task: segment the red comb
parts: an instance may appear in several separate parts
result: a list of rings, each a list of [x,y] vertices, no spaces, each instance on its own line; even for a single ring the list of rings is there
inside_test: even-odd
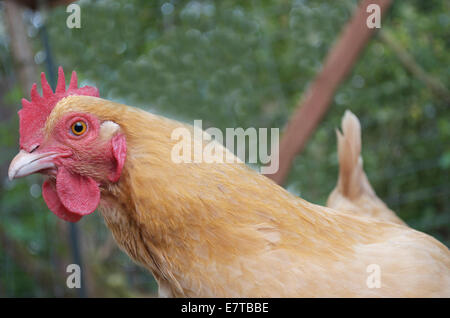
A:
[[[63,68],[59,66],[57,86],[54,93],[47,81],[44,73],[41,73],[41,82],[43,97],[38,94],[36,82],[33,85],[31,91],[31,101],[22,98],[22,109],[18,112],[20,121],[20,148],[30,152],[42,142],[43,134],[43,128],[48,117],[56,104],[62,99],[70,95],[81,95],[99,97],[98,89],[90,86],[86,86],[78,88],[76,71],[73,71],[68,89],[66,90],[65,78]]]

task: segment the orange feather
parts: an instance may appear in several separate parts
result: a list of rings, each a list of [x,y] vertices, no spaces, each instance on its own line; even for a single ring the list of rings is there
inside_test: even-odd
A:
[[[343,211],[347,211],[358,215],[374,217],[380,220],[392,222],[403,225],[407,225],[396,215],[394,211],[390,210],[384,202],[378,198],[369,181],[363,169],[363,163],[361,155],[361,127],[358,119],[351,111],[346,111],[342,121],[342,133],[337,130],[339,167],[339,176],[337,185],[330,195],[326,206]]]

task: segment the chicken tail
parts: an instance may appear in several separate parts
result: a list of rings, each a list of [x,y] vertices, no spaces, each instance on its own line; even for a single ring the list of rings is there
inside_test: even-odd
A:
[[[339,171],[339,176],[337,188],[340,193],[349,199],[353,199],[359,196],[363,191],[368,192],[373,195],[375,194],[367,179],[367,178],[363,170],[363,162],[361,156],[361,127],[358,118],[351,112],[347,109],[342,120],[342,133],[338,130],[336,131],[337,135],[338,147]]]

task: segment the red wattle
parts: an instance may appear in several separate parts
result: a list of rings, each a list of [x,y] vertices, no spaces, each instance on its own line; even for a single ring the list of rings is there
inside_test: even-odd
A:
[[[71,212],[64,207],[59,198],[56,191],[56,186],[53,180],[48,179],[43,183],[42,190],[42,194],[45,201],[48,207],[52,212],[63,220],[71,222],[75,222],[79,221],[83,216],[78,214]]]
[[[56,179],[56,192],[63,206],[69,211],[83,216],[94,212],[100,201],[100,190],[98,184],[94,179],[69,172],[65,167],[59,167]]]

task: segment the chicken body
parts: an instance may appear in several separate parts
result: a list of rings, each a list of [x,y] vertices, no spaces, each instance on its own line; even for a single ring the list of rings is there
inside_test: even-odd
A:
[[[188,126],[136,109],[91,96],[69,96],[58,102],[46,122],[45,136],[50,136],[57,122],[68,113],[91,114],[101,122],[114,122],[126,139],[127,149],[125,164],[118,182],[109,182],[94,170],[79,168],[77,173],[89,175],[98,182],[101,192],[99,209],[118,244],[130,257],[150,270],[160,284],[160,296],[191,297],[416,297],[450,296],[450,252],[445,246],[426,234],[393,223],[352,215],[309,203],[291,194],[267,178],[257,173],[241,163],[174,163],[171,159],[171,152],[177,141],[170,138],[175,128]],[[379,270],[380,288],[367,285],[371,275],[370,267],[373,263]],[[117,133],[115,129],[101,127],[100,134],[105,140]]]
[[[99,209],[118,244],[130,257],[150,270],[159,283],[161,296],[194,297],[373,297],[450,296],[450,252],[444,245],[427,235],[397,224],[314,205],[294,196],[267,178],[250,169],[237,159],[232,163],[211,163],[195,160],[203,149],[195,146],[203,136],[192,132],[194,128],[135,108],[100,99],[97,88],[88,86],[78,88],[76,73],[74,73],[66,90],[64,72],[60,67],[55,93],[41,73],[43,97],[38,94],[36,84],[31,88],[31,101],[23,100],[20,112],[20,153],[12,160],[8,173],[10,180],[39,172],[47,176],[42,193],[50,210],[64,220],[75,222]],[[190,163],[178,163],[172,156],[179,142],[173,133],[183,126],[195,140]],[[217,143],[215,150],[235,158]]]
[[[363,169],[363,162],[361,156],[361,127],[358,119],[351,111],[346,111],[342,121],[342,134],[337,130],[339,169],[338,183],[336,187],[329,196],[327,203],[328,207],[342,211],[348,211],[357,215],[373,217],[377,219],[404,225],[407,225],[393,211],[389,209],[383,201],[379,199],[372,187]]]

